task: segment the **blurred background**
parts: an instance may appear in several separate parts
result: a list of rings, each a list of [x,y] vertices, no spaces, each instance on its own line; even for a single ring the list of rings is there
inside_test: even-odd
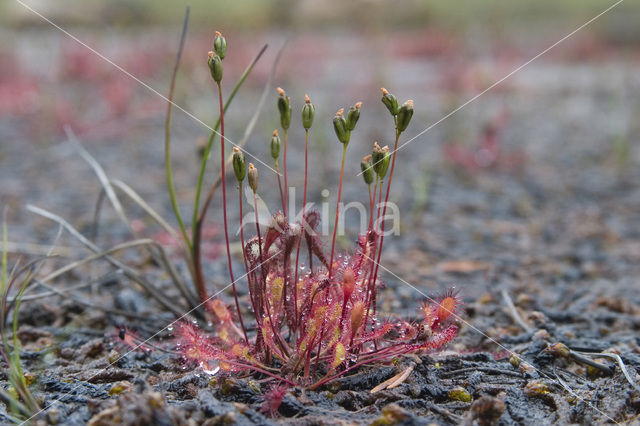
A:
[[[163,142],[164,100],[43,19],[40,14],[166,96],[186,5],[191,6],[191,19],[176,91],[176,103],[211,126],[217,117],[216,94],[205,62],[215,29],[224,33],[228,41],[224,87],[227,95],[240,74],[265,43],[270,46],[239,93],[227,115],[227,136],[237,142],[254,111],[279,49],[284,48],[267,103],[246,148],[261,173],[262,196],[275,208],[278,199],[275,176],[251,155],[271,165],[267,141],[278,124],[275,86],[283,86],[292,100],[296,120],[307,92],[317,108],[311,141],[311,202],[333,201],[338,178],[340,149],[330,123],[336,110],[363,100],[362,116],[348,151],[344,201],[368,201],[366,188],[358,175],[360,158],[370,152],[374,139],[382,145],[393,143],[392,119],[379,101],[383,85],[402,101],[415,100],[415,116],[401,143],[420,135],[400,151],[392,198],[401,207],[403,236],[393,242],[398,251],[426,247],[467,257],[498,248],[475,245],[484,242],[487,232],[514,238],[531,250],[529,239],[508,227],[487,231],[488,221],[527,222],[535,212],[544,211],[546,199],[558,201],[568,194],[600,194],[617,190],[633,179],[638,160],[640,101],[640,2],[624,1],[517,72],[510,74],[615,3],[601,0],[473,1],[302,1],[284,0],[208,1],[142,0],[138,1],[4,0],[0,4],[0,197],[15,235],[24,236],[24,242],[47,240],[55,227],[25,214],[24,205],[29,202],[53,210],[82,228],[91,222],[100,184],[65,136],[66,125],[102,164],[110,177],[124,179],[170,219],[169,199],[164,188]],[[194,119],[176,110],[174,114],[174,169],[181,204],[188,218],[198,164],[198,148],[209,131]],[[303,129],[296,121],[291,131],[290,182],[302,188]],[[104,212],[105,223],[118,223],[114,213]],[[212,161],[208,180],[217,175],[217,161]],[[348,248],[357,228],[340,242]],[[471,103],[465,104],[498,81],[502,81]],[[331,190],[327,199],[320,194],[324,188]],[[356,217],[347,215],[347,223],[356,223]]]

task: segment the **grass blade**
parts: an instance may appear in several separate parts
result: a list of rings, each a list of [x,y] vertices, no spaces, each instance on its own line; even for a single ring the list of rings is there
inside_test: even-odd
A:
[[[176,306],[174,301],[170,299],[161,292],[144,278],[134,269],[110,256],[104,256],[106,260],[115,267],[121,269],[128,278],[140,285],[163,306],[172,312],[178,317],[182,316],[182,309]],[[71,225],[61,217],[50,212],[32,205],[27,205],[27,210],[53,221],[63,226],[71,235],[77,239],[90,250],[96,253],[101,252],[98,246],[91,242]]]
[[[186,37],[186,31],[188,26],[189,12],[189,7],[187,7],[182,30],[181,38],[171,79],[167,108],[165,126],[165,164],[168,190],[170,195],[172,207],[185,242],[191,251],[192,244],[186,230],[180,211],[177,200],[173,178],[171,163],[171,153],[170,149],[171,133],[171,117],[176,80],[182,53]]]

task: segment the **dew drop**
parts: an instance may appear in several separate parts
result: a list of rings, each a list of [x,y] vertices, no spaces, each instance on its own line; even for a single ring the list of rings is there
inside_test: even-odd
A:
[[[211,376],[215,375],[220,369],[218,360],[209,360],[211,361],[201,362],[199,365],[203,372]]]

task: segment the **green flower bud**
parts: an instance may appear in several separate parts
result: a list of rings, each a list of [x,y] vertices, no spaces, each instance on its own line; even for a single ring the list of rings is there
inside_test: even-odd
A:
[[[234,146],[233,151],[232,163],[235,175],[240,184],[244,179],[246,174],[246,169],[244,156],[240,149]]]
[[[372,155],[372,165],[374,170],[380,179],[384,179],[385,175],[386,175],[389,164],[390,155],[388,146],[380,147],[377,142],[374,142],[374,147]]]
[[[278,130],[277,129],[273,132],[270,145],[271,153],[272,158],[276,161],[278,160],[280,152],[281,142],[280,138],[278,134]]]
[[[384,153],[378,144],[378,142],[374,142],[374,145],[372,153],[372,166],[375,172],[378,176],[380,175],[380,171],[383,165],[382,164],[384,157]]]
[[[413,100],[408,100],[400,107],[397,118],[397,124],[396,126],[398,131],[403,132],[408,126],[412,117],[414,110],[414,104]]]
[[[258,186],[258,172],[257,170],[252,163],[249,163],[248,176],[248,181],[249,185],[255,194],[257,192]]]
[[[372,160],[371,162],[372,156],[368,155],[362,159],[361,163],[361,167],[363,178],[366,184],[369,185],[373,183],[374,177],[374,170],[372,166]]]
[[[226,49],[227,47],[226,40],[222,35],[220,32],[216,31],[214,39],[213,48],[220,58],[220,59],[224,59],[226,54]]]
[[[277,104],[280,115],[281,125],[283,129],[288,129],[290,125],[291,119],[291,112],[290,99],[282,88],[278,87],[277,90],[279,95]]]
[[[223,74],[223,70],[222,61],[219,55],[212,51],[208,52],[208,64],[213,78],[218,84],[222,80]]]
[[[302,110],[302,120],[303,126],[307,131],[312,125],[314,117],[315,109],[308,96],[305,93],[305,104]]]
[[[346,122],[347,120],[347,129],[351,131],[354,130],[360,115],[360,109],[362,105],[362,102],[358,102],[353,106],[351,107],[347,115]]]
[[[344,117],[344,109],[342,108],[337,111],[337,112],[333,119],[333,123],[334,129],[339,141],[344,144],[348,144],[350,139],[350,132],[347,128],[347,123]]]
[[[392,156],[387,146],[386,146],[382,148],[384,155],[383,159],[381,163],[382,167],[381,167],[379,175],[380,175],[380,179],[384,179],[387,173],[390,164],[391,156]]]
[[[381,88],[382,94],[382,101],[383,103],[387,108],[391,114],[391,115],[396,116],[398,113],[398,102],[395,96],[389,93],[385,88]]]

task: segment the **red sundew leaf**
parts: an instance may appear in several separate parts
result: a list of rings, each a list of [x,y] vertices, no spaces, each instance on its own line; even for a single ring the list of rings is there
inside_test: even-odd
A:
[[[455,310],[457,305],[455,298],[451,297],[446,297],[439,303],[436,309],[436,313],[437,317],[440,322],[444,322]]]
[[[287,394],[289,387],[285,385],[276,384],[271,387],[263,396],[264,401],[260,409],[261,413],[274,417],[278,414],[278,410],[280,406],[285,395]]]
[[[452,317],[457,317],[459,312],[459,308],[462,303],[461,299],[459,295],[459,290],[455,290],[454,288],[450,288],[444,293],[435,298],[435,303],[432,303],[430,307],[430,313],[426,315],[427,325],[432,321],[430,328],[434,329],[441,325]]]
[[[281,212],[278,212],[273,215],[272,221],[268,228],[266,233],[263,239],[263,252],[268,253],[271,246],[274,242],[288,230],[289,225],[285,217]]]
[[[187,322],[179,322],[176,328],[176,334],[178,338],[178,347],[180,351],[185,359],[199,364],[208,362],[214,359],[219,359],[221,356],[221,352],[217,347],[214,340],[200,331],[195,325]]]
[[[432,351],[438,349],[442,347],[453,340],[457,336],[458,327],[454,325],[450,325],[442,331],[435,333],[424,343],[418,346],[417,350]]]
[[[392,323],[387,322],[376,329],[373,332],[365,334],[360,338],[356,339],[358,344],[364,343],[380,339],[390,332],[394,327]]]
[[[118,336],[121,343],[123,343],[134,351],[140,350],[146,352],[151,352],[155,349],[152,346],[148,345],[134,332],[126,327],[122,326],[119,330]]]
[[[224,303],[219,299],[214,299],[207,302],[206,306],[209,310],[215,314],[219,321],[223,324],[228,324],[232,322],[232,318],[231,313]]]

